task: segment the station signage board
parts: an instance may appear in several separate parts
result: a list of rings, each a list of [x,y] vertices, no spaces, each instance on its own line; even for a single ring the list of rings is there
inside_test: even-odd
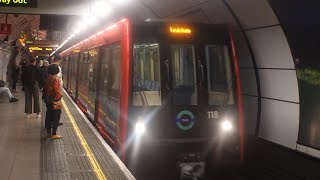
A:
[[[37,8],[37,0],[0,0],[0,7],[22,7],[33,8]]]
[[[11,34],[12,28],[11,24],[7,24],[1,23],[0,30],[0,34]]]
[[[31,52],[34,51],[48,51],[46,52],[51,51],[52,51],[55,49],[51,47],[29,47],[29,49]]]
[[[25,42],[26,46],[30,47],[30,46],[34,47],[36,46],[43,47],[54,48],[58,47],[58,43],[57,41],[45,40],[26,40]]]

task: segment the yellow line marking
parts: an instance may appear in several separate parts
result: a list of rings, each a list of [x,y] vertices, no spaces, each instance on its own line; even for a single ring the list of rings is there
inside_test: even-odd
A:
[[[62,98],[62,103],[67,115],[71,121],[74,130],[80,141],[82,146],[86,153],[87,157],[88,157],[94,172],[95,172],[96,176],[99,180],[107,180],[107,178],[104,174],[101,168],[92,151],[87,143],[87,142],[79,128],[74,119],[71,113],[64,100]]]

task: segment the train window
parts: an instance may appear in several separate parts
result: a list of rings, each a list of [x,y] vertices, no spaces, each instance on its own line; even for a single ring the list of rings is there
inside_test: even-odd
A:
[[[89,69],[88,56],[88,52],[85,52],[81,54],[80,67],[79,80],[81,84],[88,86],[89,81],[88,80]]]
[[[73,54],[72,57],[71,74],[70,72],[71,78],[70,84],[71,88],[71,92],[72,92],[74,97],[76,96],[74,96],[75,94],[73,93],[76,93],[76,84],[77,74],[78,58],[79,54],[77,53],[75,54]]]
[[[227,103],[230,104],[234,104],[233,93],[232,92],[233,83],[231,67],[229,52],[227,45],[211,45],[206,47],[206,54],[208,74],[207,73],[208,79],[208,91],[209,95],[208,102],[209,105],[223,105]]]
[[[191,45],[172,45],[171,48],[172,67],[173,81],[173,103],[176,105],[197,105],[197,96],[196,81],[194,47]]]
[[[68,56],[69,57],[64,57],[64,58],[61,64],[62,66],[62,70],[63,78],[62,76],[63,82],[63,84],[66,88],[67,86],[67,76],[68,64],[70,57]]]
[[[159,43],[140,43],[138,44],[134,44],[133,57],[133,61],[134,67],[133,71],[134,75],[133,82],[133,105],[138,106],[161,106],[160,81],[160,73],[159,50]]]

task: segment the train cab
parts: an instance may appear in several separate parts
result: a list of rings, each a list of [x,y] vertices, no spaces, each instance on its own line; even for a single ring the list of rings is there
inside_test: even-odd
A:
[[[217,150],[225,149],[242,153],[241,144],[243,136],[241,114],[242,107],[240,85],[238,80],[237,60],[235,54],[232,33],[228,25],[213,25],[180,23],[146,22],[142,24],[133,24],[127,18],[115,24],[110,26],[65,50],[62,54],[65,59],[63,66],[65,88],[96,127],[99,132],[124,160],[130,159],[132,154],[136,155],[137,148],[141,150],[158,149],[173,149],[182,170],[190,160],[195,165],[203,167],[206,156]]]

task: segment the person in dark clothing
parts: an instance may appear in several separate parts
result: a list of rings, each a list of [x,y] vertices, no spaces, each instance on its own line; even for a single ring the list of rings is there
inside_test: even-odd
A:
[[[20,67],[16,65],[14,65],[12,69],[12,75],[11,73],[12,81],[12,92],[17,92],[16,87],[17,82],[19,79],[19,77]]]
[[[60,79],[57,75],[59,72],[59,67],[56,65],[53,66],[50,66],[50,68],[48,72],[49,76],[44,87],[44,92],[46,97],[50,99],[50,100],[51,101],[46,103],[47,110],[46,114],[45,127],[47,130],[47,135],[53,139],[59,139],[64,138],[61,136],[56,134],[60,119],[61,113],[61,107],[62,109],[61,100],[62,96],[60,84]],[[57,104],[60,103],[59,107]]]
[[[30,114],[32,114],[32,98],[33,100],[33,106],[34,104],[33,112],[37,114],[37,118],[41,118],[40,111],[39,92],[39,85],[38,85],[40,77],[40,71],[39,67],[35,66],[36,60],[33,58],[31,58],[30,63],[31,64],[27,66],[26,71],[24,74],[25,78],[24,86],[25,92],[25,108],[26,118],[30,118]]]
[[[49,63],[46,59],[45,61],[44,59],[43,64],[40,68],[40,72],[41,76],[40,77],[40,81],[39,85],[40,89],[43,89],[48,78],[49,74],[48,73],[48,69]]]
[[[22,87],[22,91],[24,91],[24,87],[26,79],[26,75],[25,77],[26,74],[27,64],[23,61],[20,66],[21,66],[21,79]]]

